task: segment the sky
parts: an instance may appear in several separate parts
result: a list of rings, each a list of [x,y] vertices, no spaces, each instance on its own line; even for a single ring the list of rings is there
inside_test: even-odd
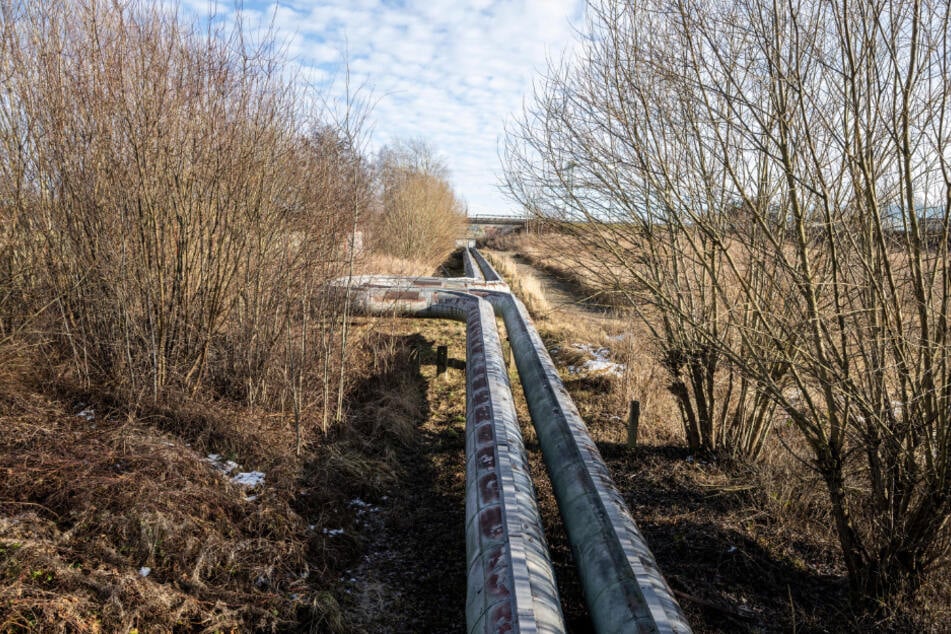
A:
[[[277,38],[285,43],[286,53],[303,78],[337,101],[346,97],[345,68],[349,67],[350,86],[369,107],[370,136],[367,149],[371,153],[395,139],[424,139],[447,164],[455,192],[467,203],[470,215],[518,214],[520,209],[498,189],[501,172],[499,152],[506,123],[517,117],[531,94],[533,84],[546,69],[550,60],[558,60],[575,46],[576,31],[583,23],[584,0],[279,0],[243,0],[244,24],[260,27],[272,24]],[[182,0],[183,9],[199,15],[207,14],[214,4],[208,0]],[[226,0],[218,2],[218,15],[231,4]]]

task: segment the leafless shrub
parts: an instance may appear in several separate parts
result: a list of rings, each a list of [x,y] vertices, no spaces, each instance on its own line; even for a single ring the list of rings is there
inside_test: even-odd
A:
[[[875,603],[914,591],[949,548],[951,437],[951,366],[948,246],[951,181],[948,159],[950,87],[947,81],[949,9],[944,3],[889,0],[877,3],[624,3],[605,0],[588,3],[594,32],[577,68],[555,68],[508,148],[509,188],[525,206],[598,247],[625,276],[613,281],[630,293],[631,303],[656,310],[655,331],[681,403],[691,445],[713,447],[737,431],[734,443],[762,437],[755,424],[769,425],[775,407],[796,426],[828,491],[832,518],[855,595]]]
[[[434,269],[441,264],[455,247],[455,241],[465,233],[465,209],[454,193],[447,179],[447,169],[429,147],[419,141],[391,145],[381,150],[377,167],[382,195],[382,208],[374,223],[375,247],[378,252],[409,260],[427,262]]]
[[[322,124],[305,134],[299,98],[265,43],[252,49],[239,26],[198,29],[155,0],[119,4],[97,0],[76,0],[63,3],[3,3],[0,67],[5,89],[0,115],[0,338],[27,317],[44,313],[44,336],[66,354],[76,375],[88,385],[106,386],[134,403],[175,394],[195,395],[207,388],[248,403],[280,404],[300,421],[303,411],[342,409],[329,393],[344,389],[341,303],[320,290],[326,281],[346,273],[356,221],[372,195],[368,168],[360,155],[356,130]]]

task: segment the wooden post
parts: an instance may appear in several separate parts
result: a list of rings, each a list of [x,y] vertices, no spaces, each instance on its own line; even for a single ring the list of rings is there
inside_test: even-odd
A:
[[[513,365],[513,353],[510,340],[506,337],[506,342],[503,347],[504,362],[508,371],[511,372]]]
[[[448,349],[446,345],[436,347],[437,349],[436,372],[437,376],[446,372],[448,364]]]
[[[639,422],[640,408],[640,403],[636,400],[631,400],[630,404],[627,429],[627,445],[630,449],[636,447]]]

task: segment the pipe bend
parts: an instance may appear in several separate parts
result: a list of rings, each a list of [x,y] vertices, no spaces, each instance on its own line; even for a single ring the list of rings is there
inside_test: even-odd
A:
[[[408,287],[395,290],[391,287],[360,288],[357,305],[368,311],[451,319],[465,322],[467,354],[466,373],[466,465],[467,625],[469,633],[526,632],[564,633],[565,627],[554,572],[546,542],[515,409],[493,308],[486,300],[466,292],[430,287]]]

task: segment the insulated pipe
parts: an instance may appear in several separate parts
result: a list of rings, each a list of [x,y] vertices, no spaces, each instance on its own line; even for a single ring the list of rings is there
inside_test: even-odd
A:
[[[507,292],[497,292],[508,287],[478,251],[472,255],[484,272],[487,281],[481,284],[472,278],[433,278],[413,280],[375,276],[365,282],[387,297],[386,305],[398,304],[402,310],[425,311],[428,304],[420,299],[414,285],[463,289],[488,299],[506,324],[523,387],[579,570],[592,619],[598,632],[690,632],[689,625],[660,572],[652,554],[630,515],[555,368],[522,303]]]
[[[484,281],[485,279],[480,266],[475,261],[473,257],[472,251],[469,247],[465,247],[462,251],[463,264],[465,277],[479,281]]]
[[[653,556],[630,514],[555,367],[523,304],[510,293],[489,291],[477,294],[488,299],[504,320],[526,398],[565,527],[572,546],[592,621],[599,633],[637,632],[687,633],[691,631],[684,615],[662,575]],[[476,258],[488,279],[492,279],[494,271],[477,251]]]
[[[557,633],[565,631],[559,596],[535,498],[522,439],[517,420],[493,310],[487,302],[469,294],[431,288],[405,289],[365,288],[358,293],[359,305],[368,312],[403,313],[465,321],[467,331],[466,396],[466,530],[468,582],[466,616],[468,633],[536,632]]]
[[[504,282],[501,277],[477,249],[465,249],[472,252],[471,254],[478,264],[481,271],[482,276],[485,280],[493,282]]]

